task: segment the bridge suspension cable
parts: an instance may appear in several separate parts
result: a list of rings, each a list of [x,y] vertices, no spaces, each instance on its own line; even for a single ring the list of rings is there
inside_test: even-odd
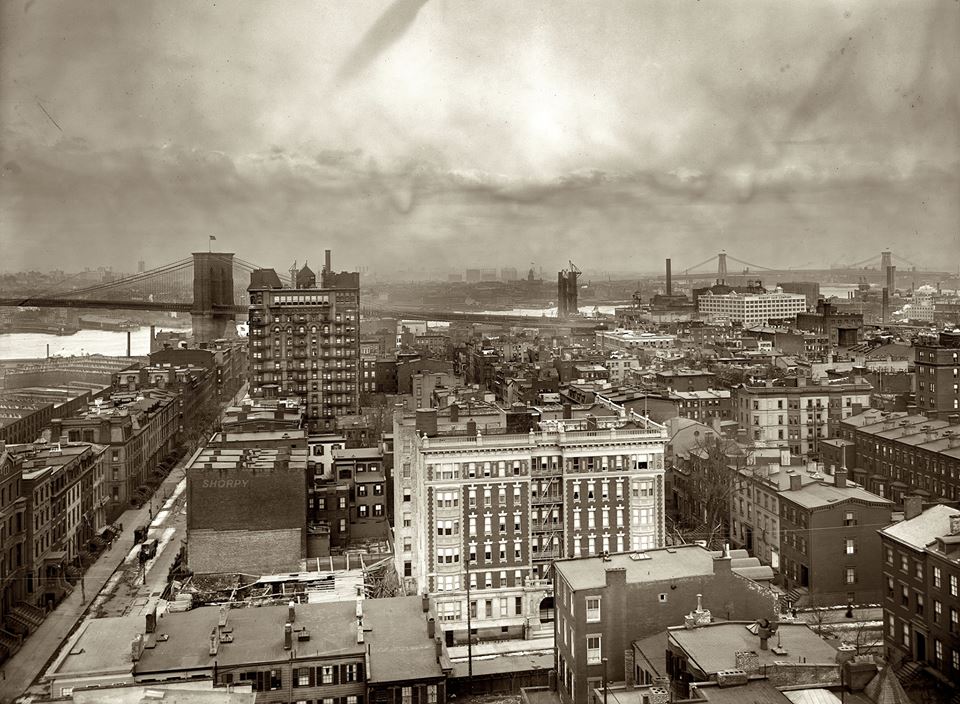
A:
[[[743,265],[752,269],[771,271],[776,270],[772,268],[759,265],[752,264],[732,256],[728,254],[727,258],[733,261]]]
[[[49,297],[54,298],[69,296],[85,295],[123,286],[127,286],[144,281],[149,280],[177,271],[192,267],[192,259],[188,258],[147,271],[125,277],[114,281],[104,282],[83,288],[50,295]]]
[[[697,269],[704,265],[714,261],[719,257],[716,255],[714,255],[709,258],[693,266],[689,267],[684,270],[684,274],[690,273],[692,270]]]

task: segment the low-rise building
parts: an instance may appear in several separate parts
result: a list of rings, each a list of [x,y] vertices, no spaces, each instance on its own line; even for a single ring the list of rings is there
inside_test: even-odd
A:
[[[709,609],[730,619],[773,618],[777,600],[773,592],[734,572],[730,557],[715,558],[708,550],[696,545],[681,546],[586,558],[558,560],[555,564],[556,617],[554,622],[557,657],[557,681],[561,702],[567,703],[588,701],[588,693],[599,686],[605,676],[609,681],[623,681],[627,675],[624,653],[630,650],[633,641],[657,634],[676,624],[684,622],[685,615],[695,607]]]
[[[163,460],[175,450],[177,437],[180,427],[180,411],[176,392],[152,389],[140,392],[115,394],[105,403],[99,399],[75,416],[51,420],[51,438],[53,442],[61,441],[94,443],[107,446],[104,484],[108,499],[106,520],[110,523],[132,503],[142,502],[149,496],[148,483]]]
[[[435,621],[418,596],[383,599],[278,605],[249,608],[206,607],[156,616],[155,610],[144,617],[124,616],[86,621],[47,672],[52,691],[60,697],[85,688],[124,684],[155,686],[211,680],[216,690],[250,686],[258,704],[302,701],[359,704],[383,702],[445,702],[449,662],[441,642],[436,641]]]
[[[676,335],[620,329],[616,330],[602,330],[595,333],[597,347],[603,351],[635,352],[640,351],[647,352],[655,355],[659,352],[672,349],[676,346]]]
[[[893,503],[847,481],[847,471],[839,467],[832,476],[820,474],[816,465],[810,467],[761,464],[739,468],[740,481],[731,499],[731,540],[780,572],[780,581],[786,589],[794,591],[792,598],[816,606],[878,602],[882,592],[880,568],[876,560],[880,543],[875,529],[891,520]]]
[[[255,575],[296,571],[307,554],[307,448],[248,448],[227,446],[221,447],[206,447],[195,456],[186,470],[187,487],[187,563],[192,572],[204,574],[243,573]]]
[[[11,459],[19,468],[23,501],[22,521],[24,526],[22,543],[12,545],[23,552],[13,559],[21,561],[23,586],[11,592],[29,606],[45,609],[59,602],[70,588],[67,582],[67,567],[78,560],[87,542],[93,539],[105,525],[104,471],[106,448],[95,444],[79,443],[37,444],[6,446]]]
[[[960,501],[960,419],[951,417],[944,419],[932,419],[926,416],[907,412],[888,412],[871,408],[839,423],[839,438],[853,443],[843,450],[854,479],[876,494],[890,498],[897,504],[902,504],[905,496],[915,494],[927,499],[941,497],[949,501]]]
[[[914,662],[933,672],[937,678],[956,687],[960,679],[960,510],[944,505],[936,505],[921,511],[921,500],[917,497],[908,497],[903,520],[881,530],[884,597],[882,601],[884,613],[884,651],[889,661],[899,664]]]
[[[734,400],[735,418],[746,431],[750,440],[778,444],[786,443],[794,456],[809,456],[818,454],[821,440],[835,435],[841,421],[869,407],[872,386],[860,378],[850,382],[808,384],[804,378],[795,378],[776,386],[772,381],[762,386],[742,385],[736,389]]]

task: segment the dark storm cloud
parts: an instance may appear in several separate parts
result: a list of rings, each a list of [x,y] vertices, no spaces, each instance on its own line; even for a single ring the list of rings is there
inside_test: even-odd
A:
[[[250,260],[271,264],[281,240],[285,252],[334,245],[343,261],[385,267],[476,262],[555,265],[571,258],[587,268],[659,268],[659,258],[672,253],[678,266],[704,258],[722,246],[750,261],[773,264],[791,255],[798,241],[822,263],[863,258],[862,252],[892,246],[909,234],[914,262],[958,245],[958,20],[960,3],[938,0],[797,3],[549,2],[406,0],[349,4],[292,0],[278,6],[259,3],[77,3],[48,0],[29,7],[0,4],[0,240],[24,262],[130,265],[141,256],[151,261],[204,244],[209,233]],[[38,98],[61,131],[38,108]]]
[[[402,38],[415,19],[419,11],[428,0],[396,0],[365,34],[358,45],[341,65],[336,74],[336,83],[341,84],[348,83],[364,71],[377,57]]]

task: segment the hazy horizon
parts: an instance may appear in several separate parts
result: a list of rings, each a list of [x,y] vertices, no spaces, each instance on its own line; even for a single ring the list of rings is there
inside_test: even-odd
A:
[[[737,0],[722,3],[489,1],[409,0],[346,3],[287,0],[284,4],[25,0],[0,4],[0,241],[4,270],[109,266],[131,272],[141,258],[153,267],[206,249],[209,235],[247,260],[279,269],[332,248],[335,268],[463,270],[468,267],[543,267],[545,279],[571,259],[586,271],[658,272],[669,255],[677,272],[722,250],[761,266],[805,267],[855,262],[887,248],[922,266],[955,271],[960,252],[960,3],[948,0],[783,3]]]

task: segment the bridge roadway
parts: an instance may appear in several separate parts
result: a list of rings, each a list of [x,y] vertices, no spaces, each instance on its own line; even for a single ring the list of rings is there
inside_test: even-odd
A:
[[[543,316],[535,316],[488,314],[476,312],[462,312],[443,310],[424,309],[409,307],[387,308],[362,306],[361,311],[364,316],[370,318],[395,318],[409,320],[452,322],[473,322],[508,325],[512,326],[580,330],[594,330],[602,321],[589,318],[580,318],[565,320]]]
[[[361,310],[364,316],[370,318],[380,317],[413,320],[452,322],[472,322],[527,327],[580,330],[591,330],[597,327],[598,321],[586,318],[563,321],[556,318],[514,315],[504,315],[415,308],[411,307],[383,308],[364,305]],[[130,310],[193,313],[193,304],[189,302],[167,302],[159,301],[50,298],[0,298],[0,307],[76,308],[91,309]],[[249,307],[241,305],[214,305],[214,312],[232,313],[245,316]]]
[[[0,307],[74,308],[121,310],[134,310],[168,312],[192,312],[194,307],[192,302],[173,302],[134,300],[130,299],[125,300],[50,298],[41,298],[0,298]],[[244,305],[235,305],[229,306],[213,305],[214,312],[231,312],[245,315],[248,311],[248,307]]]

